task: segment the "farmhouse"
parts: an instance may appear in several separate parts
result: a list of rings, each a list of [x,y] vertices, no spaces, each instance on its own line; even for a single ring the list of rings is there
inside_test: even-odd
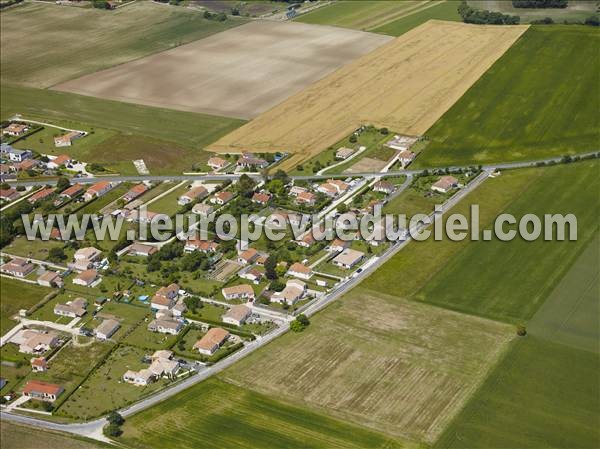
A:
[[[148,190],[148,188],[144,183],[140,183],[131,188],[128,192],[124,194],[122,198],[126,202],[130,202],[144,193]]]
[[[295,279],[286,281],[286,286],[281,292],[277,292],[272,295],[270,299],[272,302],[283,303],[290,305],[294,304],[302,298],[305,294],[307,289],[306,284],[302,281]]]
[[[387,181],[377,181],[373,186],[373,190],[376,192],[384,193],[386,194],[390,194],[394,192],[395,188],[395,186],[391,183]]]
[[[71,318],[79,317],[83,316],[86,312],[87,302],[84,298],[76,298],[75,300],[69,301],[65,304],[56,304],[54,308],[54,314],[62,316],[73,317]]]
[[[3,127],[2,133],[7,135],[17,137],[15,136],[20,136],[26,133],[29,129],[29,128],[26,124],[20,123],[10,123],[9,125],[4,128]]]
[[[346,269],[350,269],[361,261],[364,257],[364,253],[353,249],[347,248],[334,258],[332,262],[337,266]]]
[[[209,192],[204,186],[198,186],[191,189],[183,195],[179,197],[178,202],[179,205],[186,205],[191,203],[195,201],[199,201],[208,196]]]
[[[229,337],[229,332],[221,328],[211,328],[203,337],[194,344],[193,349],[198,350],[199,353],[206,355],[213,355],[225,342]]]
[[[120,327],[120,323],[113,319],[105,319],[99,326],[98,325],[94,331],[95,337],[100,340],[108,340]]]
[[[442,193],[447,193],[453,188],[458,187],[458,181],[455,177],[451,176],[442,176],[438,181],[433,184],[430,189]]]
[[[355,150],[345,147],[341,147],[336,151],[335,158],[344,160],[348,158],[354,154]]]
[[[190,253],[190,252],[199,251],[206,254],[216,252],[218,248],[218,244],[211,240],[204,240],[196,238],[191,238],[186,241],[184,248],[184,251]]]
[[[87,287],[91,287],[99,278],[98,270],[93,269],[88,269],[83,271],[76,276],[72,281],[73,284],[79,285]]]
[[[27,200],[30,204],[34,204],[49,197],[54,194],[55,189],[51,188],[47,188],[39,191],[30,196]]]
[[[52,159],[47,163],[47,167],[51,169],[57,169],[68,164],[72,161],[71,157],[65,154],[64,154],[57,156]]]
[[[238,285],[230,287],[226,287],[222,289],[222,294],[226,300],[239,299],[247,299],[252,300],[256,297],[253,289],[250,285],[244,284],[240,284],[242,285]]]
[[[35,269],[35,265],[32,264],[23,259],[17,258],[11,259],[11,261],[0,266],[0,272],[3,273],[8,274],[15,277],[22,278],[26,277],[28,275]]]
[[[287,274],[288,276],[292,276],[307,280],[311,278],[313,274],[313,272],[311,268],[301,263],[297,262],[292,264],[290,268],[288,269]]]
[[[48,365],[46,360],[45,357],[35,357],[30,360],[31,367],[33,372],[44,372],[48,370]]]
[[[259,254],[256,249],[252,248],[248,248],[248,249],[242,252],[238,255],[238,262],[244,265],[252,264],[259,256]]]
[[[17,190],[13,188],[8,188],[10,189],[0,189],[0,200],[8,201],[12,201],[16,199],[20,196],[18,191]]]
[[[210,157],[207,163],[207,165],[213,169],[214,170],[219,170],[226,167],[229,163],[228,161],[222,158],[214,156],[216,157]]]
[[[58,334],[52,331],[44,332],[31,329],[27,329],[20,332],[12,341],[19,345],[19,352],[31,354],[41,354],[59,345],[60,341],[58,337]]]
[[[231,324],[237,326],[241,326],[250,317],[252,313],[251,309],[244,305],[235,305],[230,309],[222,316],[222,320],[224,323]]]
[[[158,252],[158,248],[152,245],[141,243],[134,243],[130,245],[126,253],[131,256],[136,256],[147,257],[157,252]]]
[[[54,384],[36,380],[29,380],[25,386],[22,394],[33,399],[41,400],[50,402],[54,402],[63,392],[65,390],[61,386]]]
[[[226,191],[221,191],[212,196],[210,200],[210,203],[219,205],[223,205],[227,203],[233,199],[233,193]]]
[[[200,203],[198,203],[193,206],[192,211],[194,213],[200,215],[204,217],[207,217],[214,212],[214,207],[208,204]]]
[[[112,188],[112,184],[107,181],[100,181],[92,186],[85,192],[84,197],[85,201],[89,201],[95,198],[100,197],[107,193]]]

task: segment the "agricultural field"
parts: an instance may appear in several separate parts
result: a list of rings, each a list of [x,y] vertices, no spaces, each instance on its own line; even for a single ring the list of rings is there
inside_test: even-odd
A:
[[[282,23],[271,21],[253,21],[237,28],[152,56],[140,59],[54,86],[57,90],[138,104],[245,119],[250,119],[269,109],[350,61],[368,53],[389,41],[390,37],[348,30],[295,23]],[[165,67],[177,67],[177,70],[165,70]],[[288,55],[293,48],[294,58]],[[214,76],[220,73],[228,76]]]
[[[182,449],[191,447],[245,449],[277,449],[285,447],[334,448],[372,448],[389,449],[407,447],[397,440],[338,420],[315,413],[216,379],[210,379],[184,391],[173,398],[128,419],[123,427],[124,432],[119,441],[132,448],[162,447],[166,445],[173,449]]]
[[[20,281],[2,277],[0,280],[0,319],[0,333],[3,335],[18,323],[10,318],[18,313],[20,309],[28,309],[44,299],[49,294],[53,292],[52,289]]]
[[[86,162],[97,162],[122,174],[138,174],[131,160],[148,158],[147,166],[153,175],[190,170],[194,163],[206,161],[210,154],[201,150],[205,146],[243,124],[241,120],[157,108],[112,101],[43,89],[9,86],[3,84],[0,91],[1,117],[3,121],[18,113],[29,119],[50,122],[59,126],[75,121],[85,130],[98,129],[106,130],[109,135],[97,145],[84,148],[83,143],[87,137],[73,146],[75,156]]]
[[[294,333],[286,334],[268,346],[268,350],[254,353],[223,374],[226,379],[259,392],[288,400],[300,405],[383,432],[412,440],[432,442],[467,399],[495,362],[514,333],[510,326],[380,294],[375,295],[366,290],[354,290],[313,318],[312,323],[300,336]]]
[[[597,2],[586,0],[569,0],[566,8],[515,8],[510,0],[468,0],[467,2],[471,7],[484,10],[497,11],[505,14],[516,15],[520,17],[522,23],[526,23],[547,18],[551,18],[558,23],[565,21],[572,22],[582,22],[587,18],[593,15],[597,12]]]
[[[519,219],[526,214],[534,214],[542,218],[544,213],[573,214],[577,217],[577,241],[545,241],[541,239],[528,241],[518,238],[507,243],[499,240],[470,242],[459,254],[448,260],[442,269],[415,295],[416,299],[460,311],[509,322],[529,320],[575,261],[580,252],[597,232],[600,213],[600,202],[597,195],[600,184],[597,176],[599,165],[597,160],[543,169],[543,173],[501,212],[510,214]],[[549,181],[554,186],[548,190]]]
[[[487,26],[475,26],[452,22],[430,21],[355,61],[348,64],[207,147],[216,152],[238,152],[245,150],[258,152],[286,150],[294,154],[279,166],[283,169],[290,169],[307,160],[339,141],[363,124],[368,123],[410,135],[419,135],[425,132],[513,43],[527,28],[522,26],[501,27]]]
[[[304,14],[295,19],[296,22],[300,22],[321,25],[330,25],[367,31],[371,31],[387,23],[429,7],[435,4],[442,3],[438,1],[409,0],[400,2],[380,1],[337,1],[327,6],[319,8],[315,11]]]
[[[0,423],[0,437],[3,449],[45,449],[50,448],[73,449],[104,449],[112,447],[112,446],[96,441],[89,440],[82,438],[77,438],[72,435],[65,434],[58,432],[47,430],[41,430],[36,428],[23,426],[3,420]]]
[[[457,2],[452,0],[440,2],[430,2],[426,6],[393,21],[380,26],[371,31],[394,36],[399,36],[416,27],[421,25],[429,20],[462,21],[460,16],[457,11]]]
[[[431,167],[478,164],[517,160],[530,160],[599,150],[600,124],[597,119],[600,102],[599,82],[600,62],[596,56],[600,38],[600,31],[591,26],[533,26],[504,54],[426,134],[431,141],[415,162],[415,167]]]
[[[437,442],[434,448],[453,449],[497,449],[515,447],[527,449],[544,447],[565,448],[594,448],[600,446],[600,434],[598,426],[598,410],[600,406],[600,391],[598,380],[600,361],[598,354],[549,342],[535,336],[528,336],[515,342],[506,356],[456,419]]]
[[[169,49],[245,23],[244,19],[229,19],[223,22],[205,20],[201,12],[183,8],[169,8],[149,2],[140,2],[111,12],[92,8],[58,7],[54,5],[37,2],[2,12],[2,40],[0,49],[2,69],[1,79],[2,85],[11,83],[44,88],[92,72],[131,61],[147,55]]]

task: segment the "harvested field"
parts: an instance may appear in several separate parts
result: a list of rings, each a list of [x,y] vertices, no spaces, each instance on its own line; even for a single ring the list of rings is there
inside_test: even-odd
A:
[[[430,442],[436,438],[493,366],[513,333],[512,328],[502,324],[384,295],[374,295],[365,290],[356,289],[313,318],[311,326],[300,335],[289,333],[270,344],[267,351],[259,351],[246,358],[223,374],[227,379],[263,393],[286,399],[322,412],[404,438]]]
[[[350,61],[370,52],[390,40],[388,36],[307,24],[255,21],[177,48],[63,83],[53,87],[58,90],[140,104],[240,118],[252,118],[272,107]]]
[[[219,152],[259,151],[287,151],[295,154],[280,166],[284,169],[289,169],[319,153],[365,123],[392,129],[400,133],[411,135],[421,135],[447,110],[459,99],[462,95],[513,43],[528,28],[524,26],[479,26],[434,20],[419,26],[369,54],[347,65],[209,146],[211,150]]]

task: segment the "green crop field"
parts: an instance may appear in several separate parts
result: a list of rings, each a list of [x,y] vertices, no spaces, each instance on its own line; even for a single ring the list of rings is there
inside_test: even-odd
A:
[[[528,160],[597,150],[600,139],[600,122],[597,117],[600,106],[600,59],[596,56],[600,43],[600,31],[594,27],[572,26],[532,26],[425,134],[432,140],[415,162],[414,166],[423,167],[465,165],[516,160]]]
[[[205,20],[201,12],[183,8],[168,8],[148,2],[142,2],[112,11],[84,8],[60,7],[39,2],[11,9],[2,13],[1,67],[1,83],[14,83],[36,87],[47,87],[76,77],[187,43],[244,23],[243,19],[229,20],[222,22]]]
[[[597,12],[597,2],[588,0],[569,0],[566,8],[515,8],[510,0],[468,0],[469,6],[478,9],[496,11],[506,14],[517,15],[521,18],[520,23],[528,23],[535,20],[540,20],[548,17],[552,19],[557,23],[561,23],[565,20],[571,22],[582,22],[587,18]]]
[[[382,1],[337,1],[330,5],[320,8],[315,11],[300,16],[296,21],[313,24],[322,25],[330,25],[369,31],[396,18],[413,12],[437,2],[408,0],[400,2]]]
[[[457,310],[511,322],[530,319],[558,282],[574,262],[581,250],[590,240],[597,230],[600,213],[600,204],[597,193],[600,186],[598,176],[599,162],[593,161],[543,169],[544,173],[525,191],[514,200],[503,212],[511,214],[519,220],[523,215],[532,214],[541,217],[548,213],[563,214],[574,214],[577,219],[577,241],[546,241],[539,239],[529,242],[519,238],[505,242],[499,240],[471,242],[461,253],[449,260],[441,271],[416,295],[418,299]],[[547,188],[550,182],[553,189]]]
[[[111,448],[114,446],[78,437],[45,429],[44,430],[12,423],[3,419],[0,423],[0,438],[3,449],[43,449],[50,448],[73,449],[101,449]]]
[[[295,407],[216,379],[211,379],[188,389],[167,401],[126,420],[124,434],[119,440],[133,448],[166,447],[173,449],[196,447],[207,449],[217,448],[274,449],[299,447],[308,448],[398,448],[403,446],[393,439],[331,418]]]
[[[600,242],[597,234],[584,250],[529,323],[527,327],[530,332],[551,341],[568,345],[583,349],[600,353],[600,324],[598,318],[600,314],[598,296],[599,288],[600,266],[598,250]]]
[[[598,380],[600,361],[598,354],[548,342],[533,336],[528,336],[517,341],[511,350],[457,418],[436,443],[436,448],[451,449],[560,448],[600,448],[600,434],[598,424],[598,410],[600,406],[600,390]]]
[[[431,19],[451,21],[462,21],[457,11],[457,2],[451,0],[442,2],[434,2],[435,4],[417,11],[411,14],[388,23],[382,26],[376,28],[370,31],[395,36],[399,36]]]
[[[52,289],[36,285],[2,277],[0,280],[0,331],[2,335],[18,323],[9,318],[18,313],[20,309],[28,309],[42,300],[47,295],[52,292]]]
[[[64,126],[74,121],[84,125],[84,130],[100,127],[107,138],[93,146],[83,145],[86,137],[74,145],[74,154],[85,162],[98,162],[123,174],[137,174],[131,160],[138,159],[147,160],[147,166],[153,175],[191,169],[194,163],[208,160],[209,153],[202,151],[205,146],[243,124],[242,120],[137,105],[54,91],[2,85],[0,95],[2,119],[6,119],[18,113],[27,118]]]

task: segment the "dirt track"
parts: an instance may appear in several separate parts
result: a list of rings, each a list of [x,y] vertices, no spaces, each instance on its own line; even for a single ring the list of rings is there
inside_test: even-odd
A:
[[[286,22],[253,21],[249,23],[173,49],[59,84],[53,89],[92,96],[159,107],[247,119],[255,117],[347,63],[390,41],[392,37],[341,28]]]
[[[320,152],[341,139],[363,123],[387,127],[394,131],[415,135],[423,134],[514,42],[526,30],[528,26],[481,26],[431,20],[342,68],[217,141],[208,148],[216,152],[263,151],[285,151],[297,154],[283,163],[281,168],[288,169]]]

